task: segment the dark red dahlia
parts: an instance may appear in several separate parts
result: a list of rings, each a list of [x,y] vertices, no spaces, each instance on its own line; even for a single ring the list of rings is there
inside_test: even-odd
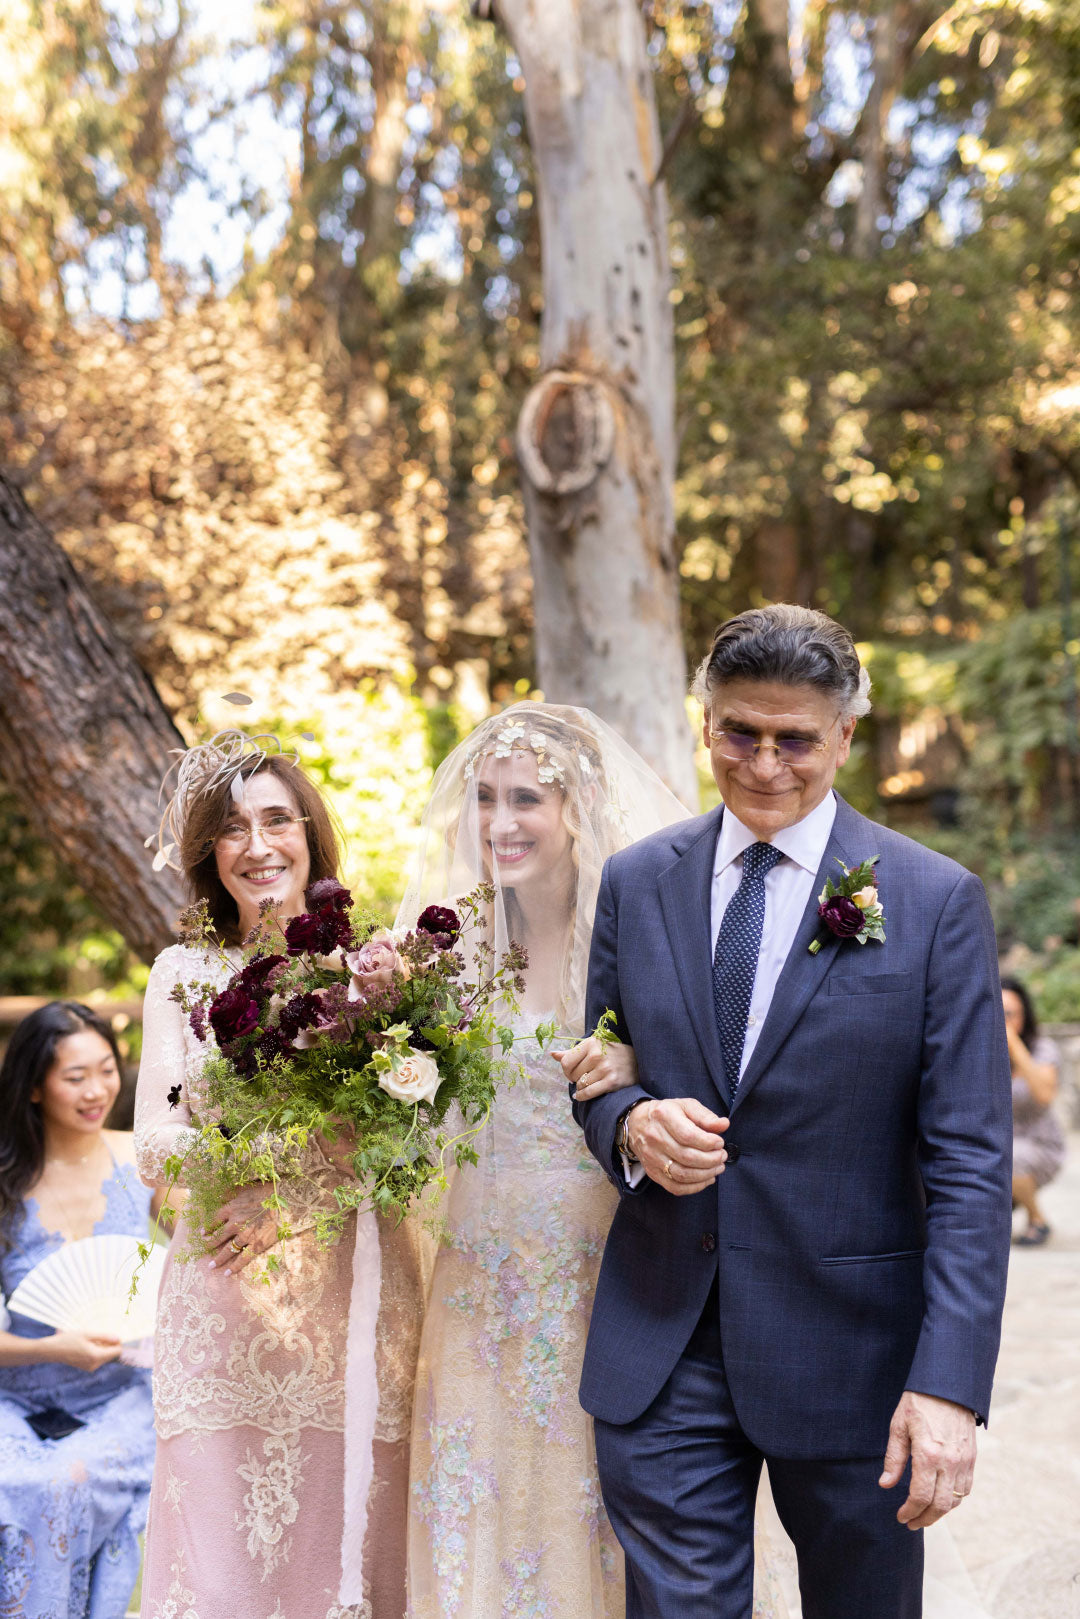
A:
[[[243,986],[253,994],[258,996],[271,986],[272,979],[277,976],[277,969],[287,964],[286,956],[280,954],[256,957],[238,973],[235,981]]]
[[[326,877],[312,884],[305,892],[305,901],[311,911],[320,913],[329,910],[340,913],[347,912],[352,902],[352,895],[335,877]]]
[[[278,1028],[283,1038],[291,1042],[301,1030],[315,1025],[319,1019],[321,1004],[317,996],[311,993],[298,992],[291,997],[281,1010],[278,1023]]]
[[[460,935],[461,929],[461,922],[456,912],[448,907],[430,905],[422,912],[416,924],[417,930],[432,936],[444,950],[450,948]]]
[[[291,1043],[284,1039],[279,1028],[271,1027],[261,1032],[257,1042],[257,1049],[264,1062],[269,1063],[277,1057],[287,1054],[291,1054]]]
[[[827,927],[839,938],[850,938],[858,934],[864,926],[865,920],[864,914],[852,900],[842,895],[833,895],[819,904],[818,914]]]
[[[328,907],[317,913],[303,913],[291,919],[285,930],[287,948],[290,955],[297,956],[307,952],[318,954],[328,954],[339,948],[347,946],[351,941],[351,928],[347,915],[332,908]]]

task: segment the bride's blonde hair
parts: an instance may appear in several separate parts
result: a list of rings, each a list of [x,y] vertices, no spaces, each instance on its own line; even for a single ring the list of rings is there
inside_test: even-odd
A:
[[[598,887],[604,861],[622,845],[617,812],[612,804],[601,751],[591,727],[576,718],[572,725],[552,711],[530,707],[523,717],[524,733],[508,739],[508,731],[518,729],[520,709],[511,709],[482,723],[468,740],[463,787],[467,788],[482,760],[515,752],[530,753],[536,758],[539,780],[562,794],[562,819],[571,841],[573,888],[567,924],[568,935],[555,1014],[561,1027],[578,1032],[584,1016],[582,963],[587,963]],[[506,926],[511,937],[520,937],[522,910],[512,884],[505,883]]]

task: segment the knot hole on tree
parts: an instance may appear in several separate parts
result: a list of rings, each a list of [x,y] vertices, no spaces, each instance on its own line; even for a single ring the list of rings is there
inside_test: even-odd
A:
[[[542,494],[559,496],[577,493],[589,487],[610,458],[614,446],[615,414],[605,385],[596,378],[583,373],[554,370],[545,374],[527,395],[519,417],[517,445],[522,468],[535,489]]]

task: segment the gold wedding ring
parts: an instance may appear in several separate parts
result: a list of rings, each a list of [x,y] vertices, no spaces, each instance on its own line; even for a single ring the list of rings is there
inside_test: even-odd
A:
[[[671,1178],[670,1172],[673,1164],[673,1159],[669,1158],[664,1169],[664,1174],[665,1178]]]
[[[234,1238],[230,1242],[230,1248],[234,1253],[239,1254],[243,1252],[245,1245],[239,1242]]]
[[[954,1497],[965,1498],[969,1492],[963,1492],[955,1490],[951,1493]]]

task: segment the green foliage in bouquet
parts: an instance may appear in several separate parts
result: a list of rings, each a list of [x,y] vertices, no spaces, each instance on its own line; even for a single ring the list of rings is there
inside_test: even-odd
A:
[[[516,1036],[496,1021],[495,1003],[515,1005],[527,957],[516,945],[497,963],[482,920],[494,897],[490,885],[481,885],[454,909],[429,906],[412,930],[394,937],[352,904],[349,891],[330,878],[307,890],[307,911],[284,925],[269,904],[245,946],[241,966],[227,957],[231,975],[223,989],[207,982],[180,983],[172,993],[208,1052],[191,1102],[195,1137],[186,1151],[166,1162],[170,1183],[188,1187],[188,1225],[196,1234],[208,1229],[237,1186],[266,1185],[265,1207],[276,1212],[280,1240],[312,1226],[323,1243],[336,1240],[351,1209],[367,1206],[398,1219],[425,1191],[445,1189],[447,1165],[476,1163],[475,1139],[487,1118],[498,1086],[513,1076],[507,1060]],[[204,908],[194,907],[184,917],[183,941],[220,952]],[[536,1031],[542,1045],[555,1037],[553,1024]],[[462,945],[468,940],[472,959],[468,967]],[[168,1093],[178,1103],[182,1086]]]

